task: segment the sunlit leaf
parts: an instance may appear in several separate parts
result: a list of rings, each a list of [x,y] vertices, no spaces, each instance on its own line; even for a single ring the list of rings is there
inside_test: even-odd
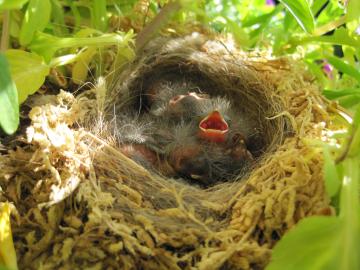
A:
[[[11,226],[10,221],[10,207],[9,203],[1,203],[0,206],[0,265],[3,265],[9,269],[7,270],[16,270],[18,269],[17,265],[16,254],[14,247],[12,236]]]
[[[359,15],[360,9],[360,1],[358,0],[348,0],[347,2],[346,15],[347,21],[357,20],[359,23],[359,19],[360,13]]]
[[[340,232],[342,224],[337,217],[311,217],[302,220],[278,242],[274,249],[271,261],[266,270],[277,270],[281,269],[292,270],[305,270],[330,269],[337,270],[335,261],[337,260],[337,247],[339,243]]]
[[[44,57],[46,61],[50,61],[53,56],[57,50],[64,48],[75,48],[87,46],[103,47],[106,46],[115,45],[120,47],[124,47],[129,46],[129,43],[132,42],[134,35],[132,31],[125,33],[118,33],[104,34],[100,36],[91,37],[85,38],[59,38],[55,36],[38,32],[35,38],[30,47],[32,51],[36,52]]]
[[[319,42],[332,44],[345,45],[352,46],[356,48],[360,46],[360,39],[349,34],[347,30],[344,28],[340,28],[336,29],[333,35],[314,36],[306,37],[303,38],[297,42],[295,43],[302,44],[309,42]]]
[[[8,64],[6,57],[2,54],[0,54],[0,71],[1,69],[0,76],[0,126],[7,134],[11,134],[15,132],[18,126],[19,122],[19,113],[18,96],[16,87],[11,77]]]
[[[347,237],[343,237],[348,233],[344,221],[337,217],[311,217],[302,220],[278,242],[274,249],[271,261],[266,270],[277,270],[281,269],[292,270],[321,270],[358,269],[357,258],[349,258],[343,253],[344,248],[348,248]],[[351,250],[349,256],[357,257],[358,250]],[[343,268],[344,265],[355,267]]]
[[[49,0],[30,0],[26,11],[23,20],[19,38],[20,44],[24,46],[29,44],[33,38],[35,31],[42,31],[47,25],[50,19],[51,9],[51,5]]]
[[[20,50],[9,50],[5,52],[9,62],[11,74],[17,88],[19,97],[19,103],[25,101],[28,96],[36,92],[41,86],[44,82],[46,77],[49,73],[50,69],[48,65],[44,63],[43,58],[38,55]]]
[[[26,3],[30,0],[0,0],[0,11],[4,10],[19,9]]]
[[[315,23],[314,22],[314,18],[307,0],[280,0],[290,12],[294,17],[304,31],[311,33],[313,32]]]
[[[316,23],[318,27],[325,24],[333,22],[336,19],[343,15],[344,11],[344,9],[335,1],[329,1],[327,0],[325,5],[324,5],[320,7],[317,5],[322,3],[322,1],[315,0],[317,1],[312,1],[314,2],[313,6],[316,6],[319,10],[318,9],[317,13],[319,12],[321,13],[317,14],[316,22]],[[316,13],[312,13],[315,14],[316,14]]]
[[[78,56],[78,54],[66,54],[68,55],[63,55],[52,59],[50,63],[49,64],[50,67],[56,67],[70,64],[76,61]]]

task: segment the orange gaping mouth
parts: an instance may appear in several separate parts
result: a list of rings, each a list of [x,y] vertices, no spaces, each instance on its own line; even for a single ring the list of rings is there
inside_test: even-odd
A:
[[[211,113],[200,122],[199,127],[200,131],[199,132],[199,137],[213,142],[221,142],[225,141],[225,136],[228,131],[228,125],[224,119],[218,111],[215,111]]]

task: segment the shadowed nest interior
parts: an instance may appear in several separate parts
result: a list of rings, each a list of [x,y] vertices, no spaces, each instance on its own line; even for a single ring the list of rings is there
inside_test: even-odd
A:
[[[6,147],[0,159],[0,183],[2,190],[1,201],[11,201],[15,205],[13,234],[19,263],[21,269],[107,269],[263,269],[270,260],[272,248],[282,235],[304,217],[317,214],[328,215],[333,213],[323,185],[322,155],[316,141],[326,138],[326,131],[334,128],[325,100],[321,97],[317,87],[299,62],[288,59],[271,59],[265,55],[243,53],[233,48],[225,41],[208,40],[204,37],[194,35],[183,38],[155,40],[141,52],[133,62],[123,67],[116,82],[107,86],[101,78],[96,87],[75,97],[62,91],[53,102],[34,107],[29,115],[32,121],[24,139],[19,139],[15,148]],[[138,101],[154,79],[173,76],[181,76],[215,93],[227,95],[259,124],[262,141],[254,148],[257,163],[236,181],[220,183],[206,189],[159,175],[144,168],[122,154],[118,147],[113,121],[115,115],[130,107],[142,111],[147,104]]]

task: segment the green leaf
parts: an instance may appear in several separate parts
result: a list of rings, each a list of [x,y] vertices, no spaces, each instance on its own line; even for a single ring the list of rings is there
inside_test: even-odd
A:
[[[54,25],[53,23],[54,33],[58,36],[62,36],[69,33],[67,26],[66,28],[65,19],[64,10],[59,0],[51,0],[51,18],[53,18]]]
[[[354,155],[354,158],[346,158],[343,162],[344,172],[342,184],[342,188],[340,198],[340,212],[339,216],[342,221],[342,226],[339,235],[339,243],[337,247],[337,269],[360,269],[360,260],[359,256],[360,244],[360,204],[359,200],[360,172],[360,154],[358,150]],[[354,121],[354,126],[359,126],[360,123]],[[360,116],[360,111],[358,107],[358,121]]]
[[[318,15],[316,19],[316,24],[318,27],[329,23],[333,21],[337,18],[341,17],[344,12],[343,8],[335,1],[325,1],[327,2],[325,6],[320,7],[321,12]],[[318,2],[318,0],[316,0],[314,4],[315,7],[315,5],[317,6],[316,2]],[[315,14],[317,13],[312,13]]]
[[[357,106],[355,113],[353,117],[353,126],[354,128],[358,128],[360,125],[360,105],[358,108]]]
[[[339,190],[341,183],[339,179],[334,160],[331,156],[329,149],[327,146],[323,146],[324,164],[324,177],[326,190],[328,195],[331,197],[335,196]]]
[[[327,2],[329,0],[316,0],[318,1],[313,1],[313,3],[311,7],[311,9],[312,13],[316,15],[324,6]]]
[[[93,1],[91,12],[91,18],[93,27],[103,32],[106,32],[107,26],[107,17],[106,0],[93,0],[92,3]]]
[[[316,269],[337,270],[341,269],[335,267],[335,262],[337,259],[337,246],[339,245],[341,225],[342,225],[340,221],[337,217],[311,217],[302,220],[278,242],[273,251],[272,259],[266,270],[277,270],[281,269],[292,270],[318,270]]]
[[[288,33],[291,28],[291,32],[292,31],[298,27],[297,22],[292,14],[287,10],[285,14],[284,21],[284,30]]]
[[[359,94],[357,95],[352,95],[341,97],[338,99],[337,100],[341,106],[348,109],[352,109],[360,103],[360,96]]]
[[[90,63],[94,56],[97,52],[97,48],[95,47],[89,47],[78,55],[77,60],[77,62],[73,65],[72,70],[72,81],[77,84],[84,84],[88,73],[90,69],[89,67]]]
[[[75,2],[71,0],[66,0],[67,5],[70,7],[72,13],[72,17],[74,20],[74,28],[76,29],[80,28],[82,18],[79,10]]]
[[[50,19],[51,9],[51,5],[49,0],[30,0],[23,20],[22,25],[20,32],[19,40],[21,45],[24,46],[28,45],[32,41],[35,31],[42,31],[47,25]]]
[[[352,21],[353,20],[357,20],[359,21],[360,3],[360,1],[358,0],[348,0],[347,4],[346,13],[346,18],[348,22]]]
[[[331,56],[327,56],[327,59],[330,64],[340,71],[353,77],[360,82],[360,71],[359,71],[354,67],[353,66],[348,64],[339,58],[337,57]]]
[[[311,217],[302,220],[278,242],[273,251],[272,259],[266,270],[277,270],[281,269],[292,270],[346,270],[359,269],[357,254],[358,250],[353,248],[357,247],[357,239],[355,234],[355,239],[351,239],[353,231],[347,227],[348,223],[338,217]],[[354,218],[359,218],[355,214]]]
[[[301,44],[309,42],[319,42],[332,44],[345,45],[351,46],[356,48],[360,46],[360,39],[356,37],[349,34],[346,28],[339,28],[337,29],[336,29],[333,35],[327,36],[315,36],[305,37],[294,43],[296,43]]]
[[[314,60],[304,58],[307,60],[305,60],[308,67],[311,72],[316,78],[318,82],[322,85],[325,85],[328,79],[327,78],[324,73],[323,69],[321,68],[323,67],[318,64],[316,64]]]
[[[0,0],[0,11],[4,10],[19,9],[26,3],[30,0]]]
[[[131,42],[134,36],[133,32],[129,31],[128,33],[118,33],[104,34],[100,36],[84,38],[60,38],[51,35],[38,32],[35,37],[34,41],[30,44],[30,49],[40,55],[44,56],[46,61],[50,61],[53,56],[57,50],[65,48],[77,48],[87,46],[104,47],[102,46],[116,45],[120,47],[129,46],[129,42]]]
[[[351,89],[333,89],[335,90],[329,89],[324,89],[323,92],[322,92],[325,97],[332,100],[335,99],[346,96],[353,95],[360,95],[360,88],[355,88]]]
[[[271,270],[285,269],[288,270],[345,270],[360,269],[360,261],[358,255],[360,247],[360,217],[359,194],[359,151],[356,158],[348,158],[343,161],[343,172],[342,187],[340,197],[340,215],[337,217],[310,217],[302,220],[279,241],[273,250],[272,260],[266,269]]]
[[[233,34],[235,40],[238,45],[243,48],[247,47],[250,45],[249,41],[249,37],[247,33],[236,23],[233,21],[229,19],[226,19],[227,23],[227,26]]]
[[[27,96],[32,94],[36,92],[41,86],[44,82],[47,75],[49,74],[50,70],[49,66],[45,64],[42,57],[34,53],[31,53],[20,50],[9,50],[5,52],[10,65],[10,70],[14,81],[17,87],[18,91],[19,99],[19,104],[26,100]]]
[[[248,27],[252,26],[256,24],[267,24],[271,18],[281,11],[284,8],[277,7],[279,8],[276,8],[272,11],[268,13],[258,16],[254,16],[256,15],[247,18],[243,20],[242,25],[244,27]]]
[[[18,126],[19,122],[19,111],[18,96],[15,84],[11,78],[9,67],[6,58],[3,54],[0,54],[0,71],[1,69],[0,76],[0,125],[7,134],[11,134],[15,132]]]
[[[122,68],[124,64],[125,64],[131,61],[135,58],[135,53],[133,49],[129,47],[125,47],[121,48],[118,48],[116,57],[112,64],[112,66],[108,74],[109,75],[105,77],[108,83],[107,85],[112,85],[116,80],[115,75],[116,77],[117,72],[116,71]]]
[[[349,150],[348,155],[351,156],[359,156],[360,150],[360,106],[357,106],[354,117],[353,118],[353,123],[351,131],[352,133],[352,141]]]
[[[294,17],[303,30],[308,33],[312,33],[314,30],[314,18],[307,0],[280,0],[290,12]]]

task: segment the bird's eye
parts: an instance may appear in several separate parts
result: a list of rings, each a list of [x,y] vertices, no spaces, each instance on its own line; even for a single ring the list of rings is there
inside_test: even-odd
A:
[[[203,93],[196,93],[196,95],[200,98],[204,99],[208,99],[211,97],[207,94]]]
[[[225,121],[226,121],[229,126],[231,126],[232,121],[231,118],[225,115],[223,117]]]
[[[186,96],[183,95],[178,95],[174,96],[174,97],[170,99],[169,103],[170,105],[174,105]]]
[[[245,145],[245,136],[240,133],[235,133],[232,138],[232,142],[235,144],[240,144]]]

